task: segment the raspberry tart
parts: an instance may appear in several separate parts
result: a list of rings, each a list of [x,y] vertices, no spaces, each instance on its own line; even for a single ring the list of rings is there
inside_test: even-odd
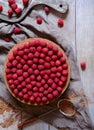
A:
[[[4,67],[4,76],[7,87],[10,92],[15,98],[23,103],[31,105],[42,105],[50,103],[60,96],[60,95],[64,93],[64,92],[67,88],[70,80],[70,67],[67,56],[65,54],[63,50],[60,46],[53,42],[46,39],[38,38],[29,38],[31,39],[27,39],[15,45],[10,51],[7,56]]]

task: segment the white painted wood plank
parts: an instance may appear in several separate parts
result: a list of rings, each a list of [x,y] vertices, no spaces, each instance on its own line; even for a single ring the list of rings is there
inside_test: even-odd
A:
[[[77,57],[78,65],[79,65],[81,61],[86,61],[87,65],[87,69],[85,71],[81,71],[80,67],[79,66],[82,81],[83,83],[84,90],[86,94],[89,99],[94,101],[94,78],[93,80],[94,74],[94,0],[76,0],[76,37],[77,43],[76,41],[77,45]],[[94,104],[89,104],[89,108],[91,117],[94,124]]]

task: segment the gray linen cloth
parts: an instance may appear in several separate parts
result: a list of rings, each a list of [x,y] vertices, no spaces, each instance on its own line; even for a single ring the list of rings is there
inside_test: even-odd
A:
[[[18,108],[21,109],[23,111],[31,113],[31,116],[36,115],[38,115],[37,116],[50,110],[55,108],[56,106],[57,101],[51,104],[38,107],[34,106],[27,106],[23,104],[22,104],[11,96],[11,95],[7,89],[4,80],[4,71],[3,73],[4,62],[8,52],[14,45],[20,41],[30,37],[39,37],[46,38],[55,42],[61,46],[64,50],[69,59],[70,64],[71,68],[71,75],[70,84],[67,90],[60,98],[69,98],[67,97],[71,94],[79,95],[77,97],[70,99],[72,101],[76,108],[79,114],[78,114],[71,118],[68,118],[62,115],[58,110],[51,113],[41,118],[44,121],[51,124],[57,128],[61,130],[65,129],[68,130],[92,130],[91,120],[90,119],[87,105],[82,105],[82,102],[86,101],[86,98],[83,94],[82,96],[79,94],[83,93],[82,85],[80,79],[78,68],[76,64],[76,59],[74,56],[72,48],[63,38],[63,34],[60,34],[59,31],[58,27],[55,26],[41,14],[39,14],[37,10],[33,10],[28,16],[26,16],[24,20],[19,23],[13,24],[6,23],[2,21],[1,20],[0,27],[0,97],[8,103],[15,107],[17,110]],[[36,22],[36,18],[37,16],[41,16],[43,18],[43,22],[42,25],[38,25]],[[16,26],[21,28],[21,33],[19,34],[14,34],[12,33],[13,29]],[[11,41],[9,42],[4,41],[4,39],[6,36],[10,36],[11,37]]]

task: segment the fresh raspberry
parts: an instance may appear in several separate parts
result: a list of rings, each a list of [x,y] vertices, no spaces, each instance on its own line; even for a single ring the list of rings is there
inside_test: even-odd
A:
[[[18,91],[20,91],[22,88],[22,86],[20,85],[17,86]]]
[[[31,96],[29,100],[31,103],[34,103],[35,98],[33,97],[35,96]]]
[[[31,79],[30,78],[26,78],[25,81],[27,84],[31,82]]]
[[[67,64],[63,64],[62,68],[63,66],[63,70],[64,68],[65,70],[69,67],[68,66]]]
[[[52,50],[53,48],[54,47],[50,44],[47,45],[47,46],[49,50]]]
[[[37,50],[34,55],[37,59],[40,55],[40,54]]]
[[[24,54],[24,52],[22,51],[18,51],[18,54],[21,58]]]
[[[51,94],[53,90],[50,86],[48,89],[49,94],[50,92]]]
[[[12,68],[12,66],[13,66],[11,62],[8,62],[7,65],[8,68]]]
[[[57,68],[56,67],[52,67],[51,70],[51,72],[56,73],[57,72]]]
[[[22,8],[16,8],[15,11],[16,15],[20,15],[22,12]]]
[[[27,64],[26,63],[23,67],[24,72],[25,71],[28,71],[29,68]]]
[[[42,40],[41,45],[42,47],[46,47],[47,45],[47,43],[43,41]]]
[[[29,43],[25,43],[27,44],[24,44],[24,48],[29,49],[30,47]]]
[[[45,84],[44,87],[44,89],[48,89],[49,85],[48,87],[48,84]]]
[[[56,97],[58,97],[59,94],[57,90],[54,90],[53,92],[53,96]]]
[[[30,47],[30,51],[31,53],[35,53],[36,52],[36,48],[34,47]]]
[[[48,94],[48,96],[47,94],[48,100],[52,100],[53,99],[53,95],[52,94]]]
[[[14,80],[14,84],[16,87],[19,83],[19,80]]]
[[[34,92],[37,92],[38,90],[37,86],[36,88],[35,86],[33,89]]]
[[[45,58],[45,54],[41,53],[40,56],[40,58],[44,59]]]
[[[9,86],[12,91],[17,87],[13,84]]]
[[[41,70],[45,69],[44,68],[44,66],[42,65],[38,65],[38,69]]]
[[[14,56],[12,55],[11,55],[7,58],[11,61],[14,60]]]
[[[33,69],[31,68],[28,69],[28,74],[33,74]]]
[[[61,73],[59,72],[57,72],[56,75],[58,78],[61,77]]]
[[[18,75],[17,77],[17,74],[13,74],[13,79],[17,79]]]
[[[60,61],[61,63],[65,63],[66,62],[66,58],[62,57],[61,57]]]
[[[50,8],[46,6],[45,8],[44,6],[44,10],[46,14],[49,14],[50,12]]]
[[[22,66],[19,62],[17,65],[18,70],[19,69],[23,68],[22,67]]]
[[[29,44],[30,47],[34,46],[34,42],[32,41],[30,41]]]
[[[52,61],[50,60],[52,59],[48,56],[46,56],[45,60],[48,62]]]
[[[44,91],[44,87],[40,87],[39,90],[39,92],[43,93]]]
[[[40,75],[37,77],[37,81],[41,81],[42,77]]]
[[[51,74],[51,70],[49,68],[47,71],[46,69],[46,74],[49,75]]]
[[[62,76],[61,79],[62,82],[65,82],[67,79],[67,77]]]
[[[47,96],[48,94],[48,90],[45,90],[43,93],[43,95]]]
[[[17,72],[18,76],[21,76],[23,73],[24,72],[20,69],[18,69]]]
[[[0,13],[3,9],[3,6],[1,4],[0,7]]]
[[[52,79],[53,79],[57,76],[53,73],[52,72],[50,76],[51,78]]]
[[[27,93],[27,89],[25,88],[22,89],[23,94]]]
[[[33,58],[33,54],[31,53],[30,54],[29,52],[28,57],[30,60]]]
[[[26,61],[23,59],[21,59],[20,62],[22,65],[26,64]]]
[[[32,86],[36,86],[36,81],[33,81],[31,82]]]
[[[11,71],[11,69],[6,68],[5,72],[7,73],[5,74],[9,74]]]
[[[47,102],[47,98],[44,96],[42,99],[42,100],[45,104]]]
[[[57,60],[57,56],[55,55],[53,55],[52,58],[53,61],[56,61]]]
[[[41,70],[40,73],[41,76],[44,76],[46,74],[45,70]]]
[[[32,85],[31,84],[27,84],[29,85],[26,85],[27,90],[31,90],[32,89]]]
[[[45,81],[46,80],[50,79],[49,78],[49,77],[46,73],[44,76]]]
[[[62,88],[61,87],[57,87],[57,90],[60,94],[62,92]]]
[[[54,82],[51,86],[52,89],[56,89],[57,87],[57,86]]]
[[[50,67],[50,63],[47,63],[47,61],[44,65],[46,69],[49,69]]]
[[[61,63],[58,59],[56,62],[56,66],[60,66],[61,64]]]
[[[63,70],[61,66],[60,66],[56,69],[60,72],[64,71]]]
[[[22,82],[24,80],[23,76],[19,76],[21,77],[18,77],[19,82]]]
[[[18,4],[14,3],[12,5],[11,3],[11,7],[13,10],[17,9],[17,5]]]
[[[45,55],[48,54],[48,48],[44,47],[46,48],[43,48],[42,50]]]
[[[60,87],[63,87],[63,82],[62,81],[58,81],[60,82],[58,83]]]
[[[24,81],[20,84],[24,87],[26,86],[26,82]]]
[[[19,34],[21,31],[22,30],[18,27],[15,27],[13,31],[14,34]]]
[[[64,26],[64,22],[60,17],[57,22],[57,23],[59,27],[63,27]]]
[[[42,47],[40,46],[38,46],[37,49],[38,52],[41,52],[42,51]]]
[[[51,56],[53,55],[53,51],[48,51],[48,56],[52,57]]]
[[[41,81],[42,86],[43,85],[47,82],[43,79]]]
[[[36,85],[39,89],[41,87],[41,83],[39,82],[38,81]]]
[[[42,24],[42,19],[43,18],[39,17],[36,19],[37,23],[38,24]]]
[[[68,74],[68,71],[67,70],[63,70],[62,74],[65,76],[69,75]]]
[[[24,94],[24,96],[23,97],[26,102],[30,99],[29,98],[28,94]]]
[[[12,64],[15,68],[17,66],[18,62],[17,60],[13,60]]]
[[[50,62],[50,63],[53,68],[55,66],[55,62],[53,61]]]
[[[33,63],[33,61],[32,60],[28,60],[27,63],[30,67]]]
[[[39,105],[41,103],[41,99],[42,98],[38,97],[37,96],[36,101]]]
[[[38,63],[38,58],[33,58],[33,63],[39,64]]]
[[[86,62],[84,61],[80,63],[80,66],[82,70],[85,70],[86,68]]]
[[[11,17],[13,14],[13,12],[10,8],[8,11],[8,15]]]
[[[30,77],[31,81],[34,81],[35,79],[35,75],[32,74]]]
[[[58,83],[59,81],[60,80],[56,77],[54,80],[55,83]]]
[[[14,1],[16,0],[8,0],[8,2],[10,5],[16,2]]]
[[[10,42],[11,39],[8,37],[6,37],[5,40],[6,42]]]
[[[20,51],[24,49],[25,47],[25,45],[23,44],[19,46],[16,48]]]
[[[39,75],[39,70],[37,68],[34,72],[35,75]]]
[[[28,77],[28,72],[23,72],[23,77],[26,78]]]
[[[39,59],[39,64],[42,64],[43,65],[45,61],[43,59]]]
[[[35,40],[34,42],[34,46],[37,47],[40,45],[40,40]]]
[[[53,80],[52,79],[48,79],[47,83],[50,85],[53,84]]]
[[[62,58],[63,56],[62,52],[59,52],[58,51],[57,56],[60,60],[61,56]]]
[[[32,91],[29,91],[27,92],[29,97],[30,96],[33,94]]]
[[[12,74],[8,74],[6,75],[7,79],[8,80],[12,79]]]
[[[58,49],[57,47],[53,47],[53,51],[55,55],[56,53],[57,55]]]
[[[18,90],[16,89],[14,89],[13,93],[16,95],[18,95]]]
[[[16,73],[17,71],[17,69],[16,68],[12,68],[11,71],[12,73]]]
[[[32,67],[32,69],[37,69],[37,65],[35,64],[33,64]]]
[[[13,52],[13,55],[16,56],[17,56],[18,52],[18,50],[16,48]]]
[[[21,100],[23,98],[23,94],[24,93],[20,92],[19,91],[18,96]]]
[[[29,1],[30,0],[23,0],[23,3],[26,7],[28,5]]]
[[[21,57],[20,56],[16,56],[16,60],[19,61],[21,60]]]

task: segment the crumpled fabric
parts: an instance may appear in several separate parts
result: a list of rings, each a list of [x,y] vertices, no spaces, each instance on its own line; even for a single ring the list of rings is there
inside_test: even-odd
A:
[[[63,37],[63,33],[59,33],[59,28],[55,25],[54,25],[53,21],[50,21],[43,13],[39,13],[38,10],[34,10],[27,15],[24,20],[18,23],[12,24],[1,21],[0,22],[0,97],[5,101],[10,104],[17,109],[19,108],[20,109],[23,111],[31,113],[32,116],[38,116],[56,107],[57,101],[56,101],[53,103],[47,105],[41,106],[31,106],[25,105],[16,100],[8,91],[4,81],[4,70],[3,72],[4,64],[5,60],[8,53],[13,46],[18,43],[22,40],[33,37],[39,37],[48,39],[60,45],[65,52],[68,57],[70,64],[71,70],[71,74],[70,83],[67,90],[66,91],[60,98],[61,99],[62,98],[69,99],[69,95],[76,94],[74,95],[78,95],[70,99],[70,100],[74,105],[78,113],[74,117],[68,118],[63,115],[57,110],[46,115],[46,116],[39,118],[42,120],[54,126],[60,130],[66,129],[67,130],[90,130],[94,129],[92,127],[91,120],[89,116],[88,107],[87,105],[83,105],[82,102],[86,102],[86,98],[84,94],[83,88],[81,82],[78,68],[76,62],[76,58],[74,55],[73,50],[71,46]],[[43,23],[40,25],[39,26],[36,22],[36,18],[37,16],[41,16],[43,19]],[[14,27],[20,27],[21,31],[21,33],[19,34],[14,34],[13,31]],[[7,36],[11,38],[11,42],[7,42],[3,39]],[[82,95],[80,94],[83,93]]]

